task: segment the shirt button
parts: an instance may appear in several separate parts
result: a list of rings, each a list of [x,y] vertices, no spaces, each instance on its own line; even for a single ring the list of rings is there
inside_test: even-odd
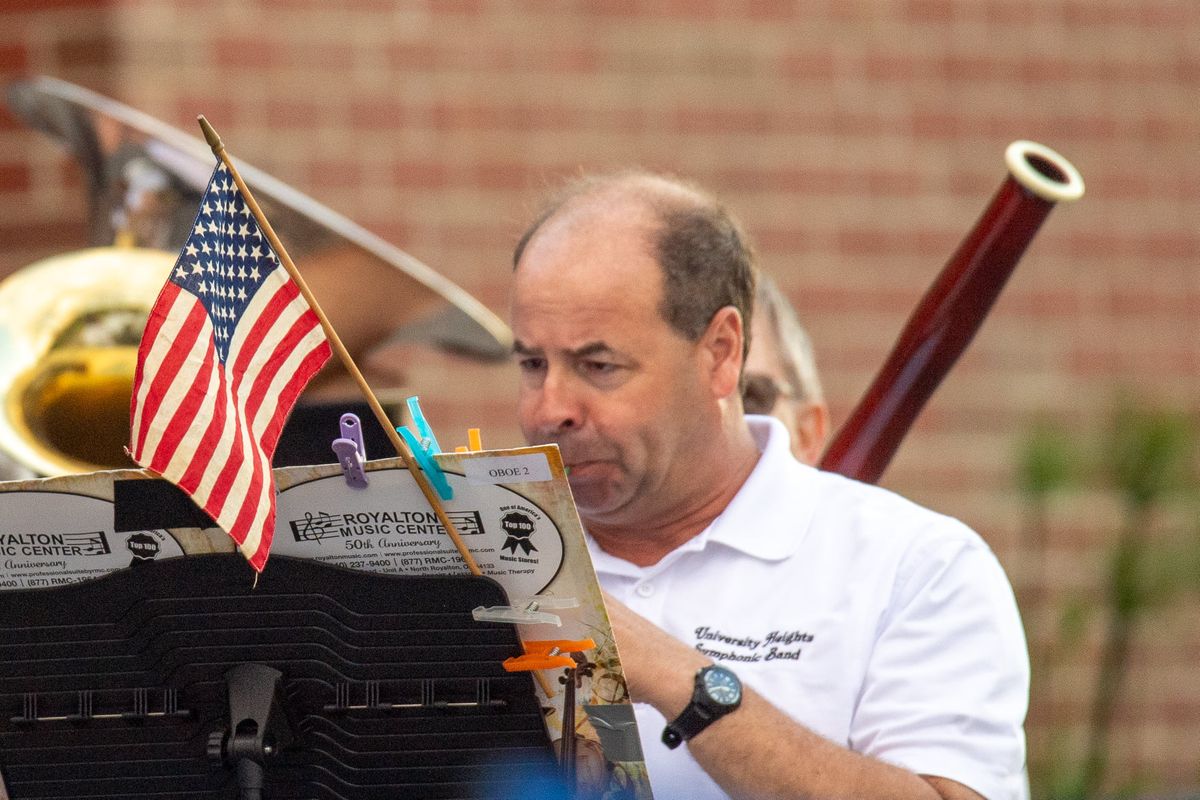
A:
[[[654,594],[654,585],[648,582],[644,582],[637,585],[634,592],[640,597],[647,598]]]

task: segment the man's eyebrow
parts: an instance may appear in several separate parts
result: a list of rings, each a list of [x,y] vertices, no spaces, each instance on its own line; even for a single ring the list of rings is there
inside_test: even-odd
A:
[[[614,349],[607,344],[601,341],[596,341],[584,345],[578,348],[568,351],[571,356],[577,359],[590,357],[599,354],[610,354],[615,353]]]
[[[573,349],[565,351],[567,355],[574,359],[581,359],[590,357],[600,354],[613,354],[617,352],[609,345],[602,341],[594,341]],[[518,340],[514,340],[512,350],[515,355],[526,356],[543,356],[545,351],[541,348],[531,347]]]

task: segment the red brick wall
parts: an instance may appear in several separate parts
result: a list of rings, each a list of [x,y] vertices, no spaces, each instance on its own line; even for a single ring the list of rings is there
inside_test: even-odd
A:
[[[1055,511],[1051,585],[1036,594],[1018,541],[1022,506],[1013,481],[1015,443],[1034,419],[1051,417],[1082,433],[1100,431],[1122,390],[1200,415],[1200,9],[1193,0],[707,0],[696,2],[511,0],[300,2],[166,0],[136,3],[38,3],[33,10],[0,12],[0,76],[40,71],[84,83],[190,131],[196,113],[206,113],[234,152],[347,215],[434,266],[503,314],[510,247],[545,187],[578,170],[633,164],[679,172],[715,189],[743,217],[759,245],[763,262],[798,304],[812,332],[837,421],[865,387],[919,296],[978,216],[1003,177],[1002,149],[1017,137],[1042,141],[1073,160],[1089,185],[1083,202],[1054,210],[967,356],[935,397],[884,482],[976,526],[998,551],[1024,596],[1043,598],[1025,611],[1034,638],[1050,637],[1057,602],[1071,591],[1096,592],[1117,509],[1103,496],[1080,498]],[[1135,686],[1121,710],[1113,772],[1165,788],[1196,784],[1195,742],[1200,734],[1200,637],[1193,605],[1160,609],[1139,640]],[[0,114],[0,271],[82,241],[82,201],[72,170],[53,147]],[[413,355],[412,382],[441,431],[482,423],[489,446],[516,444],[510,372]],[[1030,733],[1037,742],[1082,721],[1094,674],[1087,653],[1069,659],[1052,697],[1035,694]]]
[[[27,129],[0,101],[0,276],[29,262],[79,245],[85,241],[86,204],[80,189],[80,177],[74,164],[64,159],[60,150],[49,140]],[[21,0],[0,5],[0,81],[6,86],[12,79],[33,74],[52,74],[71,81],[86,82],[103,92],[116,91],[112,66],[119,45],[113,37],[110,12],[101,0],[70,2],[66,0]]]

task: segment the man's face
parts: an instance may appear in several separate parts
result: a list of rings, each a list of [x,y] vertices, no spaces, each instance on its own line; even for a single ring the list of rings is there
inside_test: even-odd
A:
[[[562,211],[534,234],[515,273],[512,312],[516,360],[520,370],[519,420],[528,442],[559,444],[577,505],[585,519],[616,524],[645,520],[669,505],[689,483],[688,473],[698,468],[687,460],[694,444],[713,420],[697,346],[670,327],[658,311],[663,289],[662,272],[652,253],[653,221],[644,209],[628,203]]]

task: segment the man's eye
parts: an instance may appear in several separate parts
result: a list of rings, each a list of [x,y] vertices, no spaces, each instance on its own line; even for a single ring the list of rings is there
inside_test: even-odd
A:
[[[618,365],[610,362],[592,361],[584,361],[583,366],[584,370],[590,373],[597,374],[608,374],[618,370]]]
[[[521,371],[528,372],[534,372],[543,370],[546,364],[545,359],[538,357],[526,357],[518,360],[518,366]]]

